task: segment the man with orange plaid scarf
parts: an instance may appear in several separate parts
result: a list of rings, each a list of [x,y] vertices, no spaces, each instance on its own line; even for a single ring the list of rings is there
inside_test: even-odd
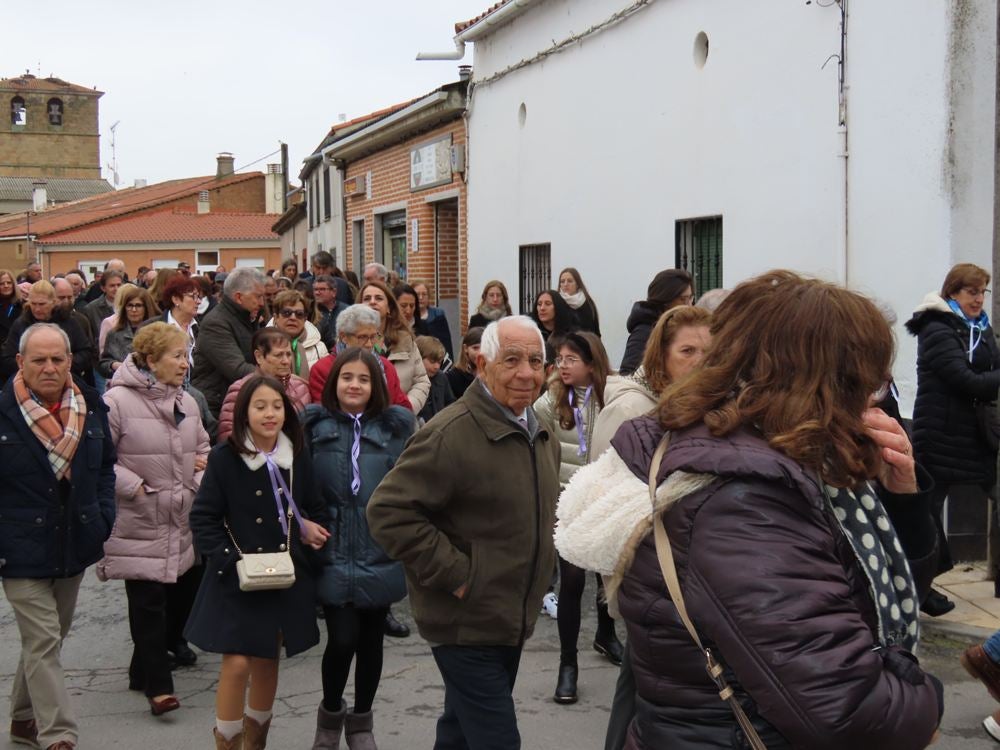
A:
[[[61,645],[70,628],[79,588],[85,569],[100,559],[114,520],[115,451],[108,426],[106,408],[95,390],[70,375],[72,359],[68,337],[58,326],[40,322],[28,328],[19,342],[18,371],[0,391],[0,570],[4,592],[14,612],[21,638],[21,655],[11,690],[11,740],[38,748],[70,750],[77,744],[77,726],[66,688],[60,657]]]

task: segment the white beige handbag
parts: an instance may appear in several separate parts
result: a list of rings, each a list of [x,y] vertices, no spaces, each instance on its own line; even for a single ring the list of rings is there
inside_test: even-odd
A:
[[[245,554],[236,541],[227,523],[224,522],[228,535],[241,558],[235,564],[241,591],[255,591],[290,588],[295,582],[295,573],[293,561],[290,554],[291,531],[293,514],[289,508],[286,540],[282,551],[270,553],[255,553]]]

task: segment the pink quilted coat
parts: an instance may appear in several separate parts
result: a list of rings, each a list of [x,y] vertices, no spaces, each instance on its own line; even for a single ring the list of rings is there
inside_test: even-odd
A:
[[[194,564],[195,556],[188,516],[203,473],[194,471],[195,457],[209,454],[209,438],[201,422],[199,409],[194,399],[182,389],[156,382],[149,373],[139,369],[130,355],[115,373],[103,398],[109,408],[109,425],[117,451],[116,474],[116,521],[110,537],[104,544],[105,557],[96,565],[99,579],[142,580],[173,583]]]

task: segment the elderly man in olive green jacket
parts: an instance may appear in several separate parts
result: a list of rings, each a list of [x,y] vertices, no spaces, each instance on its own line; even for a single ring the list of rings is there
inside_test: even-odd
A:
[[[559,491],[559,444],[539,424],[530,404],[538,397],[544,376],[544,342],[532,319],[515,315],[490,324],[484,332],[477,362],[478,379],[462,396],[415,435],[396,464],[372,496],[367,512],[371,533],[387,552],[404,564],[413,614],[422,636],[430,643],[446,687],[444,712],[438,723],[435,750],[466,748],[473,750],[514,750],[520,746],[512,692],[523,644],[532,632],[555,562],[552,533],[555,505]]]

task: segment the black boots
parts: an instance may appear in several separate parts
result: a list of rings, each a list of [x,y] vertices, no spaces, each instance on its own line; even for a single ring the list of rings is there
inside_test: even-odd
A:
[[[624,649],[615,632],[614,621],[608,611],[607,603],[599,601],[597,605],[598,625],[593,645],[594,650],[607,658],[612,663],[618,667],[622,664]]]
[[[571,662],[566,662],[561,660],[559,670],[556,690],[554,696],[554,701],[561,704],[572,704],[577,702],[577,693],[578,667],[575,661]]]

